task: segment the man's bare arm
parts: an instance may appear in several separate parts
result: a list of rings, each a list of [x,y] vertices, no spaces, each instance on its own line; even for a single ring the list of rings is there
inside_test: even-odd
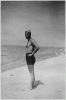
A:
[[[31,38],[31,42],[34,47],[34,52],[33,50],[32,55],[34,55],[39,49],[39,47],[36,42],[32,39]]]

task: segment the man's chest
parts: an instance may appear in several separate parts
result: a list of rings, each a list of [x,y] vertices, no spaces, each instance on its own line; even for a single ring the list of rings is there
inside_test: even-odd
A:
[[[32,46],[32,44],[29,40],[29,42],[27,42],[26,48],[30,48],[28,47]]]

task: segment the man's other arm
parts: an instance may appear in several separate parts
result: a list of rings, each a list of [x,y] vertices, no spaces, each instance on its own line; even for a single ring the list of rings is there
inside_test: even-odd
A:
[[[39,49],[39,47],[38,44],[34,41],[36,40],[31,39],[31,42],[34,48],[34,51],[32,53],[33,56]]]

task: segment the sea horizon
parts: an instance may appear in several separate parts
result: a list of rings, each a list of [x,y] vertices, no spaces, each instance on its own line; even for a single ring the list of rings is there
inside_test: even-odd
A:
[[[21,47],[21,46],[24,47],[27,45],[0,45],[3,46],[14,46],[18,47],[16,46]],[[38,46],[41,47],[56,47],[61,48],[59,47],[65,48],[65,46]]]

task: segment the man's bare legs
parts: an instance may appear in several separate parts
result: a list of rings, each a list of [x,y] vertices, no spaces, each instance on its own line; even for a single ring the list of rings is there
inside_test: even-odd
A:
[[[26,65],[28,66],[29,74],[30,72],[31,84],[30,89],[33,89],[35,80],[34,69],[34,65]]]

